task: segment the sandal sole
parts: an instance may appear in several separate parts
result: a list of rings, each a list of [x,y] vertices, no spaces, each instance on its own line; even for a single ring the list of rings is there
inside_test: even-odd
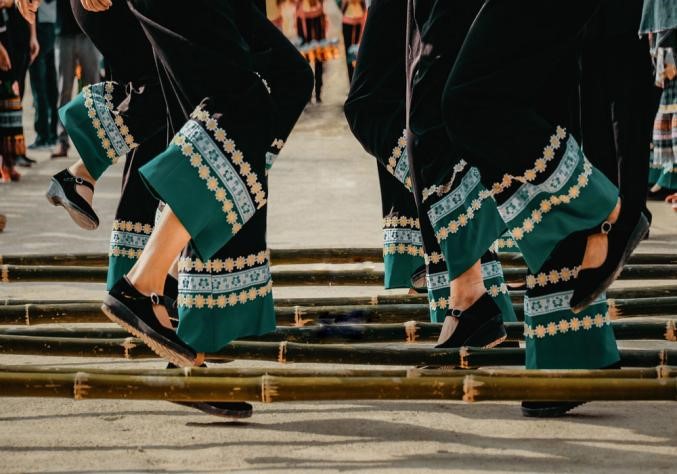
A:
[[[71,218],[77,225],[86,230],[96,230],[100,224],[93,220],[83,211],[78,207],[73,204],[68,199],[59,183],[52,179],[52,181],[46,195],[47,200],[54,206],[60,206],[64,208]]]
[[[173,349],[167,345],[162,343],[167,340],[149,327],[129,310],[127,317],[132,317],[145,326],[143,331],[133,325],[128,321],[119,316],[109,303],[104,302],[100,308],[109,319],[120,326],[134,336],[140,339],[155,353],[159,356],[179,367],[192,367],[196,365],[196,356],[190,357],[185,354]],[[120,306],[125,306],[115,300],[113,300]],[[151,337],[152,333],[156,337]]]

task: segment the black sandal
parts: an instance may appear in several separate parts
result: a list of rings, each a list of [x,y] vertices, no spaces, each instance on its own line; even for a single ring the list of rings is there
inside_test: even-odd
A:
[[[467,346],[471,347],[492,348],[502,343],[507,337],[500,309],[489,295],[485,293],[481,298],[465,311],[452,309],[447,312],[447,317],[458,317],[459,323],[453,334],[444,342],[435,346],[437,348],[458,348]]]
[[[99,219],[91,206],[76,190],[76,185],[82,185],[94,191],[94,186],[89,182],[79,177],[73,176],[66,168],[64,170],[53,176],[49,187],[46,196],[49,202],[55,206],[62,206],[69,214],[75,223],[84,229],[91,230],[98,228],[99,224]]]
[[[624,266],[633,252],[648,232],[650,225],[645,215],[641,213],[636,217],[631,217],[624,213],[622,206],[617,222],[613,224],[606,221],[601,225],[600,230],[602,234],[607,234],[608,244],[607,256],[603,264],[599,267],[580,271],[576,280],[574,292],[570,304],[572,311],[578,313],[590,305],[613,284],[622,271]]]
[[[153,310],[153,306],[160,305],[170,306],[174,303],[163,296],[155,294],[145,296],[135,289],[125,276],[111,290],[104,300],[102,310],[108,318],[122,327],[133,335],[139,338],[157,354],[180,367],[194,367],[197,356],[196,352],[179,338],[173,330],[165,327],[159,322]]]
[[[210,415],[225,418],[238,419],[242,419],[251,417],[253,412],[253,406],[246,402],[209,402],[199,401],[197,402],[171,402],[173,403],[198,410]],[[169,363],[166,369],[171,369],[178,368],[174,364]],[[200,367],[207,368],[206,364],[202,364]]]

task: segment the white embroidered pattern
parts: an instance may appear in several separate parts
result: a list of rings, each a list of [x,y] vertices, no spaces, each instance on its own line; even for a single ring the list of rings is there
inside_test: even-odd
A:
[[[563,318],[558,322],[551,322],[546,325],[539,324],[532,328],[532,327],[525,323],[524,326],[524,334],[525,338],[532,339],[534,338],[541,339],[547,336],[555,336],[559,334],[565,334],[569,332],[577,332],[581,330],[590,330],[594,328],[600,328],[611,324],[611,318],[609,314],[603,314],[599,313],[594,316],[574,317],[568,320]]]

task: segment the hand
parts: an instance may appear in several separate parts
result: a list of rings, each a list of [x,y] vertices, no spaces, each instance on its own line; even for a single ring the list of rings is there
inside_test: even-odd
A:
[[[93,12],[102,12],[108,10],[112,5],[112,0],[81,0],[81,4],[85,10]]]
[[[15,4],[21,14],[26,20],[28,23],[33,24],[35,23],[36,13],[40,4],[40,0],[15,0]]]
[[[33,62],[38,55],[40,50],[40,46],[35,36],[32,36],[30,40],[29,49],[30,47],[30,63],[34,63]]]
[[[8,53],[4,46],[3,47],[1,43],[0,46],[0,70],[7,72],[11,69],[11,61]]]

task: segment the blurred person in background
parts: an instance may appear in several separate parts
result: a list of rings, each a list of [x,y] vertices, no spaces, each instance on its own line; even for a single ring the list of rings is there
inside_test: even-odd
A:
[[[296,11],[297,28],[297,32],[301,40],[301,46],[320,44],[326,39],[327,34],[327,18],[325,13],[323,4],[321,0],[299,0]],[[314,66],[315,86],[315,98],[317,103],[321,103],[321,95],[323,84],[324,62],[324,57],[320,47],[315,49],[311,48],[306,52],[306,56],[309,62]]]
[[[343,14],[342,23],[343,34],[346,58],[349,80],[351,82],[353,77],[358,49],[364,29],[367,15],[367,5],[365,0],[342,0],[341,10]]]
[[[99,82],[99,53],[90,39],[83,33],[75,19],[69,0],[56,0],[57,11],[56,18],[56,31],[57,41],[59,107],[63,106],[71,100],[78,67],[79,66],[81,83],[78,88]],[[59,120],[57,145],[51,156],[53,158],[67,157],[69,149],[69,140],[67,132]]]
[[[6,183],[19,180],[21,176],[16,169],[17,162],[29,161],[25,159],[26,149],[22,123],[23,113],[21,101],[23,96],[26,72],[30,63],[37,55],[39,51],[35,27],[28,24],[16,9],[12,0],[0,0],[0,154],[0,183]]]
[[[34,124],[36,135],[35,142],[28,146],[29,149],[38,149],[55,145],[58,119],[57,110],[58,96],[55,51],[56,0],[43,0],[38,10],[36,27],[37,39],[40,46],[40,52],[30,66],[30,82],[33,98],[35,113]]]

